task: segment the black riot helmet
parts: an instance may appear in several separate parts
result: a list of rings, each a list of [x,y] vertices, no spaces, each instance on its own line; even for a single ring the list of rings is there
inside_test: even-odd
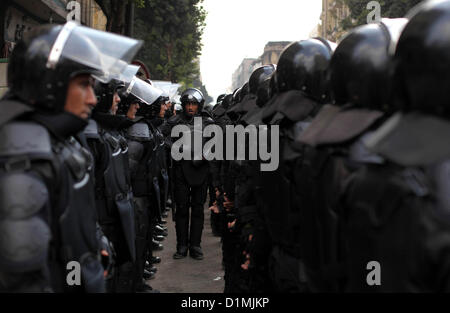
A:
[[[241,92],[242,88],[238,88],[233,92],[232,97],[233,104],[236,104],[240,102],[241,98]]]
[[[254,70],[249,79],[249,93],[255,95],[256,95],[259,85],[271,75],[276,70],[276,66],[272,64],[268,65],[265,65]]]
[[[97,97],[97,104],[94,109],[95,112],[106,113],[110,111],[115,94],[118,89],[125,87],[125,83],[118,80],[113,79],[108,83],[103,83],[99,81],[95,81],[94,90]]]
[[[129,108],[132,103],[140,103],[139,116],[146,116],[152,113],[148,110],[151,110],[151,106],[159,99],[161,99],[162,91],[142,80],[136,76],[134,76],[130,83],[126,84],[121,93],[120,92],[121,101],[119,104],[118,114],[126,114]]]
[[[202,111],[205,100],[203,95],[201,91],[195,88],[187,88],[181,95],[180,99],[183,110],[186,103],[193,102],[198,104],[199,105],[198,112]]]
[[[162,95],[157,98],[149,107],[147,111],[148,112],[147,116],[152,117],[158,117],[160,113],[161,109],[161,106],[166,104],[169,100],[169,99],[168,95],[163,92]]]
[[[420,4],[411,10],[407,17],[411,19],[403,31],[397,45],[394,58],[395,71],[393,81],[393,87],[394,103],[397,109],[408,111],[416,110],[425,113],[450,118],[450,108],[448,90],[450,83],[450,0],[443,1],[431,1]]]
[[[77,75],[84,74],[95,75],[96,79],[106,83],[110,81],[113,76],[121,73],[137,52],[142,44],[142,42],[126,37],[81,26],[74,22],[68,22],[63,25],[47,25],[39,26],[26,33],[22,40],[18,42],[11,56],[8,66],[8,83],[11,93],[23,101],[37,108],[54,112],[62,112],[64,108],[69,81]]]
[[[269,84],[270,94],[273,95],[277,94],[278,92],[277,74],[276,71],[271,75]]]
[[[223,100],[221,105],[226,109],[227,109],[233,106],[233,96],[232,94],[228,94],[228,96],[227,94]]]
[[[357,28],[349,32],[341,42],[333,54],[330,65],[330,84],[332,96],[337,106],[349,104],[358,107],[386,111],[387,107],[389,92],[389,73],[392,63],[391,45],[396,43],[401,31],[406,24],[408,19],[383,19],[381,23],[364,25]]]
[[[292,43],[284,49],[279,59],[276,72],[276,78],[278,92],[283,92],[291,90],[299,90],[304,92],[305,94],[319,102],[323,102],[327,101],[328,95],[328,90],[327,73],[332,54],[332,48],[330,44],[327,44],[322,40],[315,38]]]
[[[256,97],[257,95],[256,103],[258,107],[263,107],[270,99],[272,95],[270,85],[271,81],[271,77],[269,77],[261,83],[257,91]]]
[[[245,96],[249,94],[249,83],[247,83],[249,82],[245,83],[241,89],[240,98],[241,102]]]
[[[113,77],[110,82],[106,83],[96,80],[94,87],[94,90],[97,97],[97,104],[94,109],[94,111],[104,113],[110,112],[115,93],[122,89],[128,84],[129,84],[139,69],[139,67],[134,65],[128,65],[123,72]]]
[[[226,94],[223,94],[219,95],[217,99],[216,104],[220,104],[223,100],[225,98]]]

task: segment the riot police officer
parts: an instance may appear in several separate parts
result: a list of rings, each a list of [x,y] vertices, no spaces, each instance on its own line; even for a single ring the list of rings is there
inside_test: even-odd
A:
[[[302,202],[292,184],[295,173],[295,159],[301,159],[302,150],[297,148],[293,141],[304,129],[306,125],[328,99],[328,92],[326,75],[332,52],[330,45],[322,39],[310,39],[292,43],[286,48],[280,57],[275,74],[275,80],[277,84],[277,92],[263,109],[262,120],[273,125],[280,125],[280,165],[275,171],[261,173],[261,187],[258,195],[261,199],[261,211],[266,221],[272,244],[271,255],[269,261],[269,269],[274,285],[274,289],[278,292],[303,292],[307,290],[306,281],[302,259],[302,254],[308,246],[301,246],[298,239],[302,230],[299,226],[302,219],[300,215]]]
[[[38,27],[30,31],[17,45],[11,57],[8,67],[8,77],[9,93],[1,102],[3,114],[0,124],[0,158],[1,220],[0,263],[1,289],[5,291],[30,292],[54,291],[59,292],[105,292],[103,268],[99,261],[99,248],[96,235],[96,215],[93,189],[91,184],[92,156],[74,136],[85,128],[91,111],[97,102],[92,86],[92,74],[107,82],[108,78],[104,73],[119,73],[130,59],[119,60],[124,54],[132,58],[141,44],[135,40],[91,29],[69,22],[64,25],[55,26],[51,25]],[[77,261],[81,269],[81,281],[68,284],[66,267]],[[102,49],[111,43],[118,48],[114,51]],[[114,62],[102,63],[102,56]]]
[[[122,131],[132,124],[125,116],[115,115],[120,99],[117,90],[125,86],[125,82],[117,78],[106,84],[96,81],[95,90],[99,102],[93,111],[92,118],[84,132],[95,160],[95,176],[96,202],[99,222],[105,235],[113,244],[116,253],[114,277],[108,282],[108,292],[131,292],[133,284],[133,263],[136,259],[135,244],[135,226],[133,202],[128,160],[128,145]],[[137,71],[138,67],[130,65],[132,78]]]
[[[120,113],[126,115],[128,119],[132,120],[133,124],[127,129],[126,136],[129,148],[129,158],[131,181],[135,205],[136,237],[136,256],[134,286],[134,291],[150,291],[154,290],[143,281],[145,264],[150,250],[152,234],[150,229],[151,217],[155,216],[158,203],[152,200],[156,197],[153,187],[153,179],[151,167],[154,161],[152,157],[156,148],[157,148],[153,134],[150,130],[142,115],[137,116],[146,110],[140,110],[140,106],[148,106],[157,100],[163,92],[156,88],[136,77],[134,77],[129,84],[126,85],[122,94],[122,100],[119,106]]]
[[[380,164],[381,158],[368,151],[362,143],[362,138],[366,137],[384,121],[384,113],[388,98],[389,66],[392,62],[390,48],[398,39],[399,30],[406,24],[406,18],[397,20],[385,20],[378,24],[365,25],[350,31],[335,50],[330,63],[330,84],[334,103],[325,105],[305,131],[299,137],[300,141],[308,143],[303,149],[302,161],[297,162],[293,183],[300,196],[302,215],[300,226],[304,230],[299,239],[300,245],[305,247],[302,259],[305,265],[309,289],[313,291],[341,291],[345,278],[345,260],[343,228],[338,199],[340,190],[349,175],[365,163]]]
[[[145,269],[143,277],[150,278],[156,273],[156,268],[150,265],[154,250],[161,250],[163,247],[161,243],[167,234],[167,229],[161,224],[163,217],[167,217],[166,208],[167,199],[169,194],[169,177],[167,165],[167,150],[166,148],[167,142],[159,128],[163,124],[166,109],[165,105],[169,98],[163,93],[148,105],[141,106],[137,112],[137,116],[144,117],[141,121],[146,123],[152,136],[153,147],[148,163],[150,184],[152,188],[150,203],[149,220],[150,218],[149,230],[148,251],[147,258],[148,264]],[[162,92],[158,90],[158,95]]]
[[[342,197],[346,239],[346,253],[348,265],[348,283],[344,286],[347,291],[382,292],[448,292],[450,284],[449,273],[449,213],[450,204],[449,193],[450,179],[449,172],[450,148],[448,141],[450,130],[450,108],[446,91],[450,77],[449,38],[450,0],[425,2],[412,10],[407,16],[410,20],[403,30],[396,46],[392,64],[395,64],[392,80],[392,97],[387,108],[396,113],[371,135],[363,140],[365,147],[382,158],[383,162],[376,164],[368,162],[347,181]],[[382,267],[381,285],[376,278],[373,284],[368,284],[366,269],[370,260]]]
[[[173,257],[177,259],[186,257],[189,249],[190,256],[195,259],[199,260],[203,259],[203,253],[201,247],[201,241],[204,219],[203,207],[206,200],[207,192],[207,179],[209,170],[209,166],[208,162],[202,159],[197,161],[195,157],[190,160],[182,160],[174,162],[174,180],[176,211],[175,221],[176,225],[177,245],[177,250]],[[196,117],[200,118],[203,127],[213,123],[212,119],[203,113],[204,97],[200,91],[194,88],[189,88],[182,93],[180,100],[183,108],[183,112],[167,120],[163,128],[164,135],[170,135],[171,129],[178,125],[185,125],[194,131],[194,122]],[[189,211],[191,208],[190,221],[189,218]]]

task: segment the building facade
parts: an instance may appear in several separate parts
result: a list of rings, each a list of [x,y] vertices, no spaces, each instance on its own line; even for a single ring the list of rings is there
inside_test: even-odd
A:
[[[273,64],[277,64],[280,56],[285,47],[291,43],[292,42],[286,41],[282,41],[278,42],[269,42],[265,45],[264,52],[260,58],[261,60],[262,65]]]
[[[277,64],[280,56],[285,47],[292,42],[286,41],[278,41],[276,42],[269,42],[265,45],[263,54],[258,58],[245,58],[240,65],[237,70],[233,73],[232,78],[232,91],[238,88],[243,86],[249,79],[253,71],[257,68],[264,65],[273,64]]]
[[[350,11],[349,7],[345,4],[343,0],[322,0],[322,8],[320,29],[319,32],[320,36],[334,42],[338,42],[346,32],[343,29],[342,25],[342,21],[350,16]]]
[[[37,25],[46,24],[62,24],[66,22],[69,12],[75,9],[70,0],[2,0],[2,4],[0,8],[0,27],[1,41],[0,70],[0,95],[3,95],[7,88],[7,78],[6,76],[8,59],[17,41],[21,39],[25,33]],[[94,0],[78,0],[80,11],[76,16],[80,19],[79,22],[84,25],[102,30],[106,29],[106,17]]]
[[[250,58],[245,58],[241,63],[235,72],[233,73],[232,78],[232,83],[231,92],[232,92],[236,89],[241,87],[247,82],[248,82],[250,76],[254,69],[255,69],[260,66],[261,66],[261,61],[260,59]]]

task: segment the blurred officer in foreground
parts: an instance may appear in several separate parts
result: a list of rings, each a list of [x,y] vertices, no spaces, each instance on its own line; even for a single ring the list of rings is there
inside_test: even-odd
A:
[[[92,175],[93,160],[91,154],[74,138],[87,124],[91,111],[97,103],[93,88],[92,74],[106,83],[109,79],[103,74],[121,72],[129,59],[119,60],[122,55],[133,57],[142,43],[132,39],[91,29],[69,22],[64,25],[55,26],[51,25],[38,27],[26,34],[14,49],[8,68],[9,93],[0,103],[3,112],[0,122],[0,217],[0,290],[12,292],[105,292],[104,271],[99,258],[99,246],[96,235],[96,211]],[[80,282],[76,279],[70,286],[67,267],[71,268],[80,264],[81,272]],[[103,47],[113,45],[116,49],[112,51]]]
[[[302,199],[298,197],[299,191],[294,189],[293,182],[295,159],[301,157],[303,151],[295,149],[293,139],[297,137],[316,114],[320,108],[329,98],[326,74],[332,53],[332,48],[327,41],[318,38],[294,42],[285,49],[280,57],[275,74],[277,86],[277,92],[265,107],[262,115],[263,121],[272,125],[280,125],[280,165],[275,171],[261,172],[261,211],[267,224],[272,246],[269,262],[269,271],[274,285],[274,289],[278,292],[306,292],[306,281],[302,261],[302,256],[307,246],[300,246],[299,239],[304,228],[299,227],[301,222],[305,217],[301,216],[302,210]]]
[[[389,109],[396,113],[363,142],[368,149],[382,158],[382,163],[368,163],[354,174],[347,182],[342,196],[345,231],[348,281],[345,287],[345,291],[384,292],[448,292],[450,288],[450,235],[450,147],[448,140],[450,133],[450,109],[447,90],[450,79],[449,33],[450,17],[450,1],[428,1],[417,6],[407,16],[410,20],[403,30],[395,50],[393,61],[395,66],[392,81],[392,96]],[[381,271],[381,283],[375,274],[370,285],[366,281],[368,261],[376,261]]]
[[[389,66],[392,61],[390,49],[397,41],[401,30],[408,19],[384,20],[380,23],[361,26],[349,32],[336,49],[331,60],[329,69],[331,92],[334,99],[333,104],[325,105],[305,131],[300,134],[299,141],[309,145],[300,147],[303,153],[295,162],[295,175],[292,183],[298,192],[301,203],[302,218],[300,224],[303,230],[299,238],[300,247],[305,247],[302,259],[305,266],[308,289],[313,292],[322,291],[332,292],[341,291],[345,278],[345,262],[344,242],[347,238],[343,234],[343,221],[339,204],[339,194],[348,177],[364,164],[372,163],[376,164],[383,163],[381,158],[367,150],[362,141],[385,120],[389,89]]]

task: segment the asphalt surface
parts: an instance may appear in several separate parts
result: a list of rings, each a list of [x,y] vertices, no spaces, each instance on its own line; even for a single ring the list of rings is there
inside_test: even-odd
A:
[[[161,263],[155,265],[158,269],[154,279],[146,281],[154,288],[158,290],[162,293],[222,293],[224,288],[223,272],[222,265],[222,252],[221,248],[220,237],[213,236],[210,224],[210,212],[206,202],[204,210],[204,225],[201,245],[204,255],[204,260],[196,260],[188,256],[186,258],[176,260],[171,257],[176,252],[176,241],[175,224],[172,220],[172,214],[170,211],[167,219],[168,235],[162,243],[165,248],[161,251],[155,251],[155,255],[161,257]]]

